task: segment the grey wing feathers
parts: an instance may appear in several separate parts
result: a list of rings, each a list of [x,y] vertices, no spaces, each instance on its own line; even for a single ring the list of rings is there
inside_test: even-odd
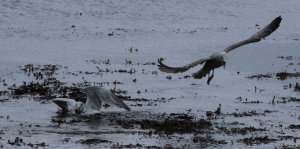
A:
[[[118,97],[112,94],[111,93],[111,98],[113,98],[116,102],[117,100],[117,105],[115,106],[119,106],[118,107],[126,109],[128,111],[132,110]]]
[[[126,109],[128,111],[132,110],[122,101],[122,100],[111,93],[111,92],[101,88],[98,88],[98,91],[96,91],[96,95],[99,96],[97,97],[103,100],[103,102],[107,103],[107,104],[115,106]]]
[[[199,64],[203,64],[203,63],[208,60],[206,59],[201,59],[186,65],[181,67],[170,67],[162,63],[162,61],[164,60],[160,59],[158,61],[158,67],[162,72],[171,73],[179,73],[184,72],[195,66]]]
[[[92,109],[99,110],[101,110],[102,104],[101,98],[98,98],[98,97],[94,90],[96,90],[92,88],[88,89],[91,91],[87,94],[87,97],[86,106]]]
[[[223,50],[227,53],[230,52],[232,50],[244,45],[251,43],[258,42],[262,39],[268,36],[276,30],[280,25],[282,19],[280,15],[279,17],[275,18],[271,23],[256,33],[249,38],[245,40],[241,41],[226,48]]]

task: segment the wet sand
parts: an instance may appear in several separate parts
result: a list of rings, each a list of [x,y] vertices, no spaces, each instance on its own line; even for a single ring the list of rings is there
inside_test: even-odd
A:
[[[182,3],[178,1],[157,2],[153,1],[134,3],[130,1],[99,2],[91,0],[84,3],[76,2],[69,4],[65,1],[61,3],[44,0],[44,3],[15,2],[7,1],[0,2],[3,13],[1,26],[0,87],[0,148],[170,148],[299,148],[300,111],[299,106],[299,67],[300,63],[299,42],[300,34],[294,31],[300,30],[295,24],[295,17],[299,12],[297,0],[289,2],[273,1],[230,2],[220,2],[194,1]],[[180,66],[203,57],[236,41],[246,38],[278,15],[282,15],[283,21],[281,27],[267,39],[259,43],[243,47],[229,54],[226,69],[215,70],[215,76],[210,85],[206,85],[206,80],[195,80],[189,76],[201,67],[179,74],[166,74],[157,69],[157,58],[164,58],[167,65]],[[82,101],[86,101],[82,88],[93,85],[101,86],[121,97],[132,108],[130,112],[114,107],[106,106],[100,114],[84,115],[61,114],[51,100],[57,97],[67,97]],[[264,7],[269,2],[270,6]]]

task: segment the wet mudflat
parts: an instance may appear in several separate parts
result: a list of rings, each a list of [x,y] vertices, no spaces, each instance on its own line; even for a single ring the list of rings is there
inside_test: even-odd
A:
[[[245,90],[256,97],[240,95],[227,101],[220,101],[221,96],[211,97],[204,100],[216,100],[205,105],[194,105],[195,100],[201,100],[201,96],[196,94],[191,97],[184,97],[181,93],[164,96],[158,90],[154,91],[155,86],[148,88],[135,90],[123,88],[124,84],[130,84],[134,86],[139,83],[139,79],[121,80],[102,82],[93,82],[84,78],[111,75],[118,76],[126,75],[131,76],[135,73],[148,77],[162,75],[160,79],[172,83],[183,80],[193,82],[194,80],[188,77],[169,79],[159,72],[146,74],[142,69],[149,69],[146,67],[156,67],[155,62],[149,66],[147,65],[129,64],[136,72],[114,70],[111,64],[100,63],[95,67],[95,71],[70,71],[68,67],[57,65],[40,65],[28,64],[19,67],[17,71],[12,74],[11,78],[23,78],[14,83],[8,82],[3,77],[2,81],[4,89],[1,93],[1,119],[2,123],[1,138],[3,147],[42,147],[67,146],[80,148],[86,146],[110,147],[115,148],[169,148],[184,147],[188,148],[236,146],[241,147],[251,146],[274,147],[282,148],[289,147],[296,147],[299,142],[299,110],[297,105],[300,101],[297,81],[281,85],[280,91],[296,95],[277,96],[270,94],[268,98],[259,97],[270,89],[262,88],[257,85]],[[93,85],[97,85],[110,88],[112,92],[123,98],[127,104],[131,106],[133,110],[128,112],[112,107],[106,106],[102,113],[81,115],[61,114],[51,100],[57,97],[73,98],[79,101],[85,101],[85,95],[82,88]],[[242,78],[246,81],[254,81],[263,82],[267,80],[282,81],[282,79],[277,77],[279,73],[270,73],[270,77],[259,77],[265,74],[248,75]],[[287,75],[285,80],[298,79],[297,72],[292,72]],[[75,82],[63,82],[65,78],[82,78]],[[211,86],[187,84],[191,87],[200,88],[200,86],[211,88]],[[96,67],[108,67],[106,72],[102,72]],[[232,104],[235,109],[227,109],[226,104]],[[182,106],[181,102],[190,102]]]
[[[64,1],[60,3],[45,0],[41,3],[1,1],[1,7],[5,15],[1,15],[1,32],[0,89],[0,148],[173,148],[299,148],[300,114],[299,71],[300,61],[299,44],[300,33],[294,32],[300,28],[293,25],[294,18],[299,10],[296,2],[285,3],[278,1],[272,1],[272,6],[266,8],[262,6],[267,2],[256,1],[250,2],[216,2],[198,1],[182,3],[175,1],[157,2],[153,1],[134,3],[127,1],[100,2],[91,0],[85,3],[75,2],[71,4]],[[208,55],[214,51],[223,49],[229,44],[247,37],[278,15],[282,15],[283,24],[273,35],[260,43],[243,47],[229,54],[226,69],[215,70],[215,76],[210,85],[206,85],[206,80],[196,80],[189,76],[199,68],[181,74],[168,74],[160,72],[156,67],[158,58],[164,58],[166,63],[172,66],[182,65]],[[106,105],[101,113],[76,115],[60,113],[57,107],[50,101],[58,97],[72,98],[78,101],[85,101],[85,95],[82,89],[93,85],[100,86],[123,98],[125,103],[131,107],[132,111],[128,112],[118,108]],[[25,19],[23,24],[17,21]]]

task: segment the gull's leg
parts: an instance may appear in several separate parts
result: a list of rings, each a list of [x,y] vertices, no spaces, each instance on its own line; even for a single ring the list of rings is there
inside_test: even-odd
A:
[[[207,77],[208,77],[207,83],[209,86],[210,74],[211,70],[210,72],[209,70]]]
[[[210,72],[212,71],[209,71],[207,75],[209,80],[210,77]]]
[[[208,77],[207,83],[209,86],[210,81],[213,79],[214,75],[214,68],[212,71],[212,75]]]

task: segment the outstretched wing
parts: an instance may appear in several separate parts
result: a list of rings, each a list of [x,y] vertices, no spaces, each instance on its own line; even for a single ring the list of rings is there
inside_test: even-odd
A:
[[[85,90],[87,95],[87,99],[86,104],[85,103],[87,109],[92,109],[100,111],[102,107],[102,102],[101,98],[98,98],[97,93],[96,95],[95,88],[93,87],[87,87]]]
[[[275,18],[271,23],[256,33],[249,38],[245,40],[239,42],[229,46],[223,50],[227,53],[241,46],[251,43],[258,42],[262,39],[268,36],[276,30],[280,25],[282,19],[280,15],[279,17]]]
[[[164,60],[160,59],[158,61],[158,66],[159,70],[163,71],[161,72],[172,73],[181,73],[186,71],[193,67],[195,67],[197,65],[202,64],[208,60],[209,59],[201,59],[193,62],[184,66],[180,67],[170,67],[162,63],[162,61]]]
[[[122,99],[118,97],[111,93],[109,93],[110,95],[110,100],[114,102],[112,103],[116,103],[114,105],[118,107],[126,109],[128,111],[129,111],[132,109],[130,108],[124,103]]]
[[[117,107],[126,109],[128,111],[132,110],[122,101],[122,100],[111,93],[111,92],[99,87],[94,86],[96,87],[94,87],[94,92],[98,99],[99,100],[101,100],[106,103],[110,105],[117,106]]]

